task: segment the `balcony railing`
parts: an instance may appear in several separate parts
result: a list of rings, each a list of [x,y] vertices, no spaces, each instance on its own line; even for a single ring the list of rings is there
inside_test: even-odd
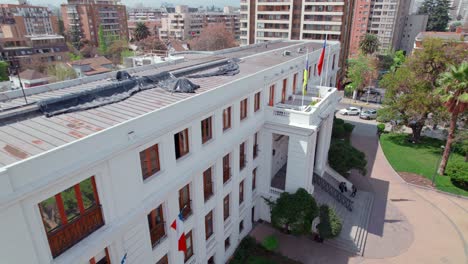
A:
[[[162,241],[162,239],[166,237],[165,228],[165,224],[164,222],[154,226],[150,231],[151,240],[153,248],[157,245]]]
[[[94,206],[86,211],[83,215],[78,216],[66,224],[59,227],[53,230],[47,234],[50,248],[54,258],[58,256],[104,225],[104,222],[102,214],[101,206]]]
[[[353,201],[347,197],[336,188],[332,185],[326,180],[318,175],[314,173],[313,178],[313,184],[318,186],[346,208],[350,213],[353,209]]]

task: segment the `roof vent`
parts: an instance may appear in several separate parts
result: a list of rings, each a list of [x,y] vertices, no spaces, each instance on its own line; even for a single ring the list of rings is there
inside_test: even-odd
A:
[[[287,50],[286,49],[283,53],[283,56],[290,56],[291,54],[291,52]]]

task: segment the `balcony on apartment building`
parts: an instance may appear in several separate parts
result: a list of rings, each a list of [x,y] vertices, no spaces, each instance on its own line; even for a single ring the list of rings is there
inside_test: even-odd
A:
[[[284,100],[266,108],[268,122],[302,127],[307,126],[315,126],[321,117],[320,114],[331,110],[327,108],[332,104],[333,100],[338,100],[338,96],[335,88],[322,86],[317,86],[315,87],[309,87],[306,94],[302,97],[302,91],[297,91],[295,94]]]

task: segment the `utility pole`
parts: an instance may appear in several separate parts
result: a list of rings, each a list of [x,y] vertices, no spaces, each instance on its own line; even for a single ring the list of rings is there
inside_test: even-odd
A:
[[[16,73],[16,74],[18,78],[20,87],[22,91],[23,97],[25,101],[26,104],[28,104],[27,98],[22,83],[20,75],[20,67],[19,62],[19,60],[17,65],[16,63],[16,59],[14,56],[12,60],[10,60],[10,73]]]

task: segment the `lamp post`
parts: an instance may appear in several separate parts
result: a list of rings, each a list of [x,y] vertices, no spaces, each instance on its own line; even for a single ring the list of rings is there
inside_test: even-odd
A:
[[[432,185],[434,188],[435,180],[437,173],[438,167],[441,161],[442,157],[445,147],[446,146],[442,146],[440,147],[442,151],[442,156],[441,154],[436,165],[435,170],[433,174],[432,181]]]
[[[20,70],[19,61],[17,65],[16,62],[15,64],[16,60],[11,60],[10,63],[10,73],[16,74],[18,78],[20,87],[22,91],[23,96],[26,104],[28,104],[27,98],[25,93],[24,88],[21,81],[20,72]]]

